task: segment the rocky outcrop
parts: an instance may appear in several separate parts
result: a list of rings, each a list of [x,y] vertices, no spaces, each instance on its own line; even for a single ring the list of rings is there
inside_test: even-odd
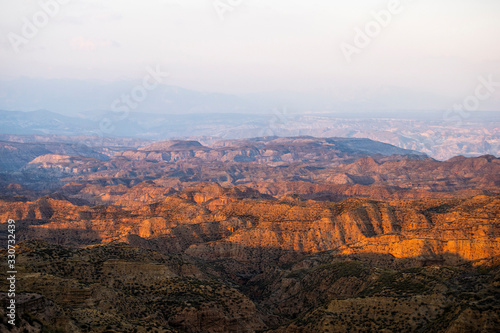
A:
[[[191,258],[170,256],[151,251],[124,246],[95,247],[86,249],[74,249],[50,245],[40,241],[24,243],[18,252],[18,269],[22,271],[17,282],[17,288],[34,292],[46,299],[50,299],[53,307],[64,309],[64,314],[59,313],[60,321],[53,321],[50,326],[47,321],[41,322],[41,326],[63,329],[64,331],[79,332],[87,331],[98,332],[106,332],[112,328],[117,331],[139,331],[144,332],[161,327],[161,332],[253,332],[267,328],[260,313],[253,302],[239,291],[222,283],[209,274],[215,272],[211,269],[201,270]],[[30,313],[29,321],[46,317],[44,308],[33,308],[33,304],[25,311]],[[24,310],[28,304],[19,304],[19,311]],[[6,326],[0,322],[0,329]]]
[[[21,169],[0,174],[0,185],[19,184],[30,188],[35,191],[32,196],[42,196],[58,191],[69,198],[90,204],[100,204],[126,206],[135,203],[152,203],[163,199],[174,191],[178,191],[202,183],[217,183],[225,187],[245,186],[277,198],[290,194],[299,194],[304,199],[338,201],[354,196],[370,197],[376,199],[442,197],[468,197],[479,194],[499,194],[500,174],[500,163],[498,158],[490,155],[472,158],[457,158],[441,162],[405,151],[401,151],[373,141],[336,138],[322,139],[307,137],[292,138],[272,138],[223,141],[208,147],[192,141],[169,141],[118,153],[108,161],[102,159],[68,154],[41,152],[32,156],[27,154]],[[68,192],[65,184],[80,183],[81,191]],[[16,194],[7,189],[5,195]],[[122,197],[112,194],[117,192],[122,193]]]
[[[9,142],[0,142],[0,156],[2,157],[0,161],[0,172],[9,172],[18,171],[39,156],[50,154],[80,156],[103,161],[108,159],[108,157],[95,151],[83,144],[55,143],[31,143]]]
[[[216,218],[223,220],[236,215],[235,212],[244,212],[257,220],[256,226],[250,229],[242,229],[223,239],[214,243],[192,245],[186,252],[205,259],[230,258],[245,262],[253,262],[258,258],[266,257],[285,260],[287,252],[303,254],[336,249],[345,254],[360,253],[382,253],[401,258],[412,257],[443,257],[450,256],[450,260],[455,260],[456,256],[468,260],[475,260],[500,254],[500,203],[499,199],[480,196],[466,200],[425,200],[409,202],[396,202],[386,203],[355,199],[350,199],[336,205],[313,203],[302,205],[281,204],[257,202],[233,202],[217,212]]]
[[[206,184],[188,189],[175,196],[171,196],[160,202],[127,210],[109,206],[76,206],[67,201],[43,198],[33,202],[2,202],[0,219],[6,221],[10,218],[16,219],[22,229],[21,239],[42,238],[58,243],[79,244],[107,243],[123,241],[164,251],[185,251],[190,255],[208,260],[231,259],[247,263],[277,260],[281,262],[286,262],[301,255],[336,249],[344,254],[363,253],[377,253],[390,254],[397,258],[416,257],[434,257],[473,260],[494,256],[500,254],[500,197],[478,196],[467,199],[427,199],[384,202],[361,199],[350,199],[337,203],[306,201],[291,198],[280,201],[259,198],[257,192],[244,188],[225,189],[219,186]]]

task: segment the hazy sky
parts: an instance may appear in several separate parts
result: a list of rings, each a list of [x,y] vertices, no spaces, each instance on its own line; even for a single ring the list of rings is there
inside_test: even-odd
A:
[[[391,1],[359,0],[355,1],[319,0],[114,0],[60,0],[59,9],[53,7],[53,17],[44,14],[41,4],[53,3],[57,0],[24,1],[0,0],[0,77],[5,80],[19,77],[96,79],[110,81],[142,78],[148,66],[159,66],[170,73],[169,84],[202,90],[235,93],[279,91],[315,92],[356,99],[361,92],[408,91],[458,100],[474,92],[479,76],[491,76],[500,83],[500,0],[401,0],[399,6]],[[369,42],[355,44],[356,30],[371,27]],[[377,23],[373,14],[394,9],[389,17],[382,15],[388,24]],[[349,63],[341,49],[342,45],[357,48]],[[499,86],[487,104],[500,106]],[[40,27],[34,33],[25,27],[37,19]],[[20,52],[14,51],[16,42]]]

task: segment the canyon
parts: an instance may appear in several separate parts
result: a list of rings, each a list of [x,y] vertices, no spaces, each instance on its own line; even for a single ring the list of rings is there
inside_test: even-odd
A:
[[[98,148],[68,143],[3,141],[0,145],[0,222],[15,219],[18,245],[18,285],[22,299],[19,331],[126,332],[272,332],[407,331],[434,332],[495,331],[500,320],[500,159],[492,155],[472,157],[457,156],[441,162],[424,154],[367,139],[343,138],[316,138],[303,136],[284,138],[273,137],[221,140],[208,144],[195,140],[173,140],[152,143],[121,140]],[[0,239],[7,240],[6,228],[1,228]]]

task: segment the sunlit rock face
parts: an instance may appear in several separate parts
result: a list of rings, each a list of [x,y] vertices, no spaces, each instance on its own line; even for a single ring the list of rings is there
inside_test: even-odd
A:
[[[46,331],[97,332],[119,331],[204,332],[257,332],[265,330],[280,332],[342,332],[354,327],[357,331],[421,331],[428,327],[451,332],[494,330],[498,317],[498,295],[500,219],[500,159],[489,155],[471,158],[458,157],[442,162],[369,140],[321,139],[304,137],[226,140],[207,147],[195,141],[172,140],[141,147],[108,147],[109,156],[94,155],[90,152],[55,151],[55,147],[12,146],[16,170],[2,161],[0,175],[0,221],[16,220],[20,290],[30,295],[19,307],[31,315],[23,317],[22,330],[37,331],[42,325]],[[7,240],[6,227],[1,230],[0,239]]]
[[[261,258],[285,260],[287,252],[302,255],[337,249],[342,253],[386,253],[399,258],[456,255],[468,261],[499,255],[500,201],[499,197],[479,196],[463,199],[437,199],[397,200],[386,202],[363,199],[348,199],[338,203],[296,200],[292,198],[266,199],[253,190],[245,188],[224,188],[218,185],[206,184],[189,188],[154,204],[127,207],[99,206],[77,206],[67,201],[44,198],[31,202],[2,202],[1,218],[15,217],[23,230],[22,239],[40,238],[60,243],[80,245],[106,243],[119,241],[149,244],[152,248],[186,252],[193,256],[213,260],[219,257],[251,262]]]

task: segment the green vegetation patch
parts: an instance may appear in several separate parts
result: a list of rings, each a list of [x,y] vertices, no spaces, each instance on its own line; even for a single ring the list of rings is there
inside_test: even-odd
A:
[[[423,276],[417,272],[413,273],[403,272],[396,272],[389,270],[383,270],[378,277],[366,290],[361,293],[361,296],[372,296],[378,294],[387,294],[408,295],[406,294],[415,295],[422,294],[429,290],[429,289],[421,278]]]

